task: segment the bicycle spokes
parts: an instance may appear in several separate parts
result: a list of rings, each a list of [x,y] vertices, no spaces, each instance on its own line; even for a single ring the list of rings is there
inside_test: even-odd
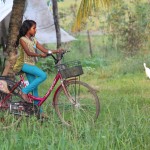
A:
[[[100,107],[98,98],[96,94],[92,88],[85,83],[84,83],[80,81],[71,81],[67,83],[66,84],[66,88],[71,98],[74,103],[70,102],[66,96],[65,91],[64,93],[63,88],[60,88],[60,90],[58,92],[54,102],[55,105],[54,105],[59,117],[64,124],[69,125],[73,123],[79,122],[81,121],[82,123],[89,122],[94,122],[98,117],[100,111]]]

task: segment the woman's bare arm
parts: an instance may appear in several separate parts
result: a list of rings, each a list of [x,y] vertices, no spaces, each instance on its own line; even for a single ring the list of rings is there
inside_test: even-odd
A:
[[[24,50],[28,56],[37,57],[41,57],[41,55],[36,53],[30,52],[25,42],[23,41],[25,40],[20,39],[20,43]]]
[[[37,42],[36,47],[44,53],[46,53],[47,54],[49,50],[43,47],[39,42]],[[57,49],[59,50],[50,50],[53,54],[59,53],[63,50],[61,49]]]

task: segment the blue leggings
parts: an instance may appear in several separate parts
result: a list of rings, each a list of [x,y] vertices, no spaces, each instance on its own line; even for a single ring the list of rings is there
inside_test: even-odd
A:
[[[26,73],[26,76],[29,82],[29,85],[26,87],[22,89],[22,92],[26,94],[27,94],[31,92],[32,92],[33,96],[39,97],[37,96],[39,96],[38,93],[38,85],[44,81],[45,79],[46,81],[47,76],[45,72],[40,69],[36,66],[34,65],[24,64],[22,68],[22,71]],[[39,101],[34,101],[34,104],[37,104],[38,102]]]

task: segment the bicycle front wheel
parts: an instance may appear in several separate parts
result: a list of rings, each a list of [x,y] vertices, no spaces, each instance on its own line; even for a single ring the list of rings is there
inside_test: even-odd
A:
[[[91,123],[96,121],[99,115],[100,111],[100,104],[99,99],[96,93],[93,88],[92,88],[87,84],[83,82],[74,80],[69,80],[71,81],[66,81],[64,84],[66,89],[70,96],[70,100],[69,101],[64,91],[62,85],[56,94],[54,101],[54,106],[57,113],[61,121],[66,125],[71,125],[77,122],[91,122]]]
[[[13,126],[18,124],[22,118],[22,116],[16,112],[10,112],[10,105],[11,103],[15,104],[19,102],[23,101],[23,100],[20,95],[19,92],[20,94],[21,88],[19,87],[17,87],[7,99],[2,105],[0,108],[0,129],[7,129],[13,127]],[[15,84],[16,83],[8,79],[3,80],[7,82],[7,84],[8,90],[12,90],[11,89]],[[1,91],[0,92],[0,101],[1,101],[7,97],[8,97],[9,92],[8,94]]]

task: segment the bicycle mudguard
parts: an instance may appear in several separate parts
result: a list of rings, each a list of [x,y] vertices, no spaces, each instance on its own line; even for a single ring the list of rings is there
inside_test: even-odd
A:
[[[2,80],[0,80],[0,91],[1,91],[5,93],[10,93],[9,89],[8,91],[8,86],[6,81]]]

